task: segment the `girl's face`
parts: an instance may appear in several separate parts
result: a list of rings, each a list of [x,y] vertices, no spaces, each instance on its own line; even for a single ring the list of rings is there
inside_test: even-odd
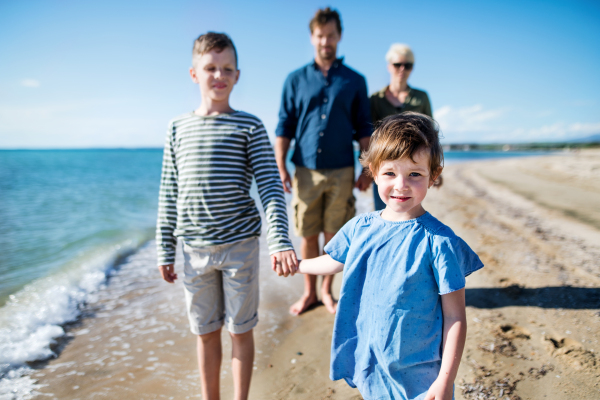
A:
[[[427,193],[428,188],[432,186],[435,179],[430,173],[429,166],[429,152],[425,149],[421,149],[413,155],[414,162],[408,157],[397,160],[382,162],[375,176],[375,180],[377,184],[380,197],[387,206],[381,214],[382,218],[391,221],[404,221],[416,218],[426,213],[421,204]]]

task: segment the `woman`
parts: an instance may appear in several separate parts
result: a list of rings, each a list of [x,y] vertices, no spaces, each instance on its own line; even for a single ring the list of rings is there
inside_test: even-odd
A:
[[[370,103],[372,119],[374,124],[387,116],[407,111],[417,112],[432,117],[431,105],[427,92],[409,87],[407,82],[413,68],[415,59],[412,50],[408,45],[396,43],[392,44],[386,55],[387,67],[390,74],[390,84],[378,92],[374,93],[370,98]],[[378,210],[385,208],[384,202],[380,199],[377,189],[377,185],[373,182],[373,190],[375,209]]]

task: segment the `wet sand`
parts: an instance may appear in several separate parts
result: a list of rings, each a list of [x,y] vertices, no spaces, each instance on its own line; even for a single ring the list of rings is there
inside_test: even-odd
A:
[[[467,279],[467,314],[469,329],[466,347],[456,385],[456,399],[600,399],[600,196],[600,150],[552,156],[512,159],[452,165],[446,168],[444,186],[428,195],[424,207],[452,228],[478,252],[487,267]],[[116,272],[94,302],[90,303],[83,319],[69,328],[69,336],[59,345],[59,358],[38,365],[34,378],[38,381],[40,398],[75,399],[113,398],[158,399],[200,398],[194,336],[190,333],[184,310],[181,284],[170,285],[160,280],[150,252]],[[269,268],[264,244],[262,249],[260,322],[255,331],[257,353],[251,393],[251,399],[361,399],[360,394],[341,381],[333,382],[328,379],[330,345],[333,316],[320,306],[298,317],[288,316],[288,307],[302,293],[302,276],[280,279]],[[230,341],[224,331],[224,359],[222,375],[222,399],[232,398],[231,371],[229,365]],[[364,212],[371,207],[369,194],[361,194],[358,199]],[[336,277],[335,286],[339,290],[340,277]]]

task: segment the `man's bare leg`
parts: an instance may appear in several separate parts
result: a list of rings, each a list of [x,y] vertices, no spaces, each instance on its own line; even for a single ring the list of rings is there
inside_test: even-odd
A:
[[[321,297],[322,301],[326,308],[330,313],[335,314],[337,307],[337,300],[334,299],[332,295],[332,286],[334,275],[327,275],[323,276],[323,280],[321,288]],[[334,237],[335,233],[324,232],[324,243],[325,245]]]
[[[221,328],[217,329],[219,330],[198,336],[197,344],[198,362],[200,375],[202,398],[208,400],[220,400],[219,388],[220,370],[222,357],[221,334]]]
[[[312,305],[318,302],[318,299],[316,293],[316,280],[317,276],[305,274],[304,277],[304,293],[302,297],[290,307],[289,313],[293,315],[298,315],[305,311]],[[315,236],[303,237],[301,243],[301,259],[307,259],[314,258],[320,255],[318,239],[319,235],[313,235]]]
[[[254,354],[254,348],[253,331],[251,330],[241,334],[236,334],[230,333],[232,340],[232,370],[234,382],[234,400],[247,400],[248,396],[253,368]]]

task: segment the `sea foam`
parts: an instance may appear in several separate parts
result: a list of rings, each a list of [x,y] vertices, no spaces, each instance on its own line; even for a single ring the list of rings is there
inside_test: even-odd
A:
[[[29,362],[44,360],[57,356],[52,347],[65,332],[62,325],[74,321],[81,315],[82,307],[86,302],[93,299],[94,292],[103,286],[118,260],[138,248],[141,243],[135,239],[122,243],[97,249],[59,272],[32,282],[20,291],[10,296],[9,300],[0,310],[0,400],[27,399],[35,395],[36,383],[29,376],[34,370],[28,366]]]

